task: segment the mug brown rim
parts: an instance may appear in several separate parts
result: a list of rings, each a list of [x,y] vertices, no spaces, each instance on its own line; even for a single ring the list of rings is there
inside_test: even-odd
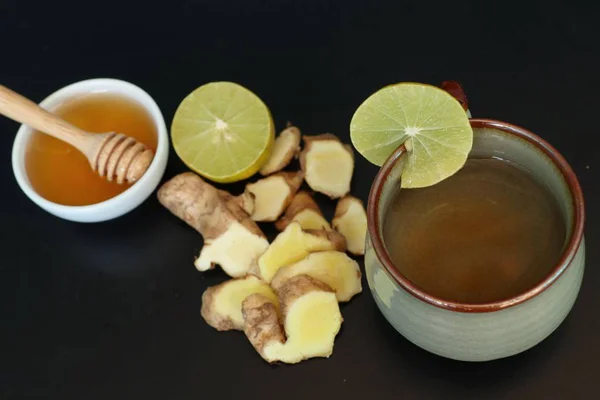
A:
[[[484,303],[465,303],[446,300],[432,295],[420,289],[400,273],[393,264],[384,244],[377,216],[383,185],[401,156],[407,152],[402,144],[394,152],[383,164],[375,178],[369,194],[367,210],[368,222],[368,230],[376,256],[396,282],[409,293],[418,299],[437,307],[452,311],[472,313],[490,312],[497,311],[520,304],[537,296],[548,288],[567,270],[581,243],[583,235],[585,216],[583,193],[577,178],[571,167],[562,155],[549,143],[535,134],[521,127],[505,122],[487,119],[470,119],[472,128],[493,128],[510,134],[525,140],[533,145],[549,157],[561,173],[567,184],[572,197],[574,214],[570,239],[557,264],[538,284],[526,291],[515,296],[494,302]]]

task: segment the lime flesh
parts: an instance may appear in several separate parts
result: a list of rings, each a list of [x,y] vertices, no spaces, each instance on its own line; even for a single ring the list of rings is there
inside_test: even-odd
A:
[[[212,82],[197,88],[184,99],[176,111],[171,128],[171,135],[174,148],[177,154],[188,167],[197,173],[213,181],[225,183],[245,179],[256,173],[269,157],[274,138],[274,127],[270,113],[266,105],[253,93],[240,85],[229,82]]]

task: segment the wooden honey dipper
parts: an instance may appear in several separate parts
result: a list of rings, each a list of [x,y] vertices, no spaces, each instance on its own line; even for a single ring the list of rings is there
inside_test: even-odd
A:
[[[114,132],[100,133],[89,133],[71,124],[42,108],[30,100],[0,84],[0,114],[54,137],[71,145],[84,154],[88,159],[92,169],[109,181],[115,180],[119,184],[126,182],[133,183],[140,179],[148,168],[154,156],[153,152],[144,145],[134,139],[123,134]]]

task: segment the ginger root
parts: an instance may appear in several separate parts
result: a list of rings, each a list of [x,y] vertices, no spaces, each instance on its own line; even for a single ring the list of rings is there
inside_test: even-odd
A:
[[[246,191],[254,196],[254,209],[252,215],[253,221],[273,221],[277,220],[288,206],[303,182],[304,174],[300,172],[281,172],[274,174],[250,184],[246,185]]]
[[[284,231],[279,234],[268,248],[258,259],[258,275],[267,282],[269,283],[279,268],[295,263],[302,259],[312,252],[345,248],[345,242],[344,237],[336,236],[337,232],[333,231],[328,232],[323,230],[319,231],[304,231],[298,222],[291,222]]]
[[[242,303],[245,298],[252,294],[260,294],[269,299],[279,310],[279,302],[277,296],[271,287],[267,283],[252,275],[249,275],[242,278],[231,279],[218,285],[207,288],[202,296],[201,315],[208,324],[219,331],[236,330],[243,330],[244,323],[242,313]]]
[[[300,162],[302,171],[304,171],[307,184],[314,190],[324,194],[332,198],[340,198],[349,193],[351,181],[354,169],[354,157],[351,147],[342,143],[337,137],[331,134],[324,134],[315,136],[304,136],[305,147],[300,154]]]
[[[261,175],[266,176],[279,171],[286,167],[300,150],[301,132],[296,126],[290,126],[283,130],[275,140],[270,157],[259,171]]]
[[[338,301],[343,302],[349,301],[352,297],[362,291],[361,274],[358,263],[350,258],[345,253],[337,251],[323,251],[310,254],[300,261],[282,268],[278,270],[271,282],[271,286],[276,290],[280,290],[283,285],[290,279],[299,275],[304,274],[316,279],[326,284],[334,290]]]
[[[281,325],[275,304],[266,297],[259,294],[252,294],[242,302],[242,312],[244,319],[244,332],[255,349],[268,362],[298,363],[303,360],[316,357],[328,357],[333,353],[334,342],[343,321],[335,294],[329,286],[307,275],[298,275],[286,281],[278,291],[283,317]]]
[[[296,194],[287,208],[284,215],[279,220],[275,222],[275,227],[280,231],[284,230],[292,221],[297,221],[304,230],[311,229],[319,230],[324,229],[328,231],[332,230],[332,229],[329,223],[324,217],[319,207],[310,194],[305,191],[301,191]]]
[[[196,174],[188,172],[176,176],[162,185],[157,194],[160,203],[174,214],[196,230],[203,236],[204,245],[194,264],[198,270],[203,271],[214,268],[218,264],[230,277],[240,277],[246,275],[251,267],[262,253],[268,248],[269,244],[264,234],[256,224],[242,208],[238,199],[226,192],[220,191],[206,182]]]
[[[332,221],[333,227],[345,237],[348,251],[355,255],[364,255],[365,249],[365,244],[367,228],[367,216],[362,201],[356,197],[350,196],[346,196],[339,200],[335,211],[335,215]]]

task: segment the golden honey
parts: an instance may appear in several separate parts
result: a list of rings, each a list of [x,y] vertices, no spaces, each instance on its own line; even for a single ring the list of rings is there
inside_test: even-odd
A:
[[[74,147],[50,136],[36,131],[32,136],[28,145],[25,160],[26,171],[32,186],[36,192],[47,200],[64,205],[79,206],[94,204],[107,200],[125,191],[131,185],[127,184],[118,185],[101,177],[91,169],[88,159]],[[150,114],[137,102],[116,94],[106,93],[92,93],[65,103],[52,112],[60,117],[78,127],[91,133],[118,132],[134,138],[156,152],[157,143],[157,129]]]

